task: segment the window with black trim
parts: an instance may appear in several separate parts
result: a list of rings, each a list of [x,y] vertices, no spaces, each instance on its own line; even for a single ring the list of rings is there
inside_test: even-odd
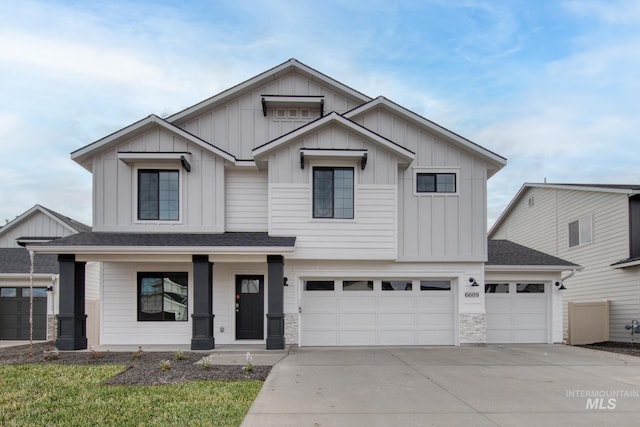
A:
[[[389,281],[382,281],[382,291],[412,291],[412,281],[402,280],[391,280]]]
[[[586,215],[568,224],[569,238],[569,247],[577,246],[588,243],[592,241],[592,215]]]
[[[310,280],[305,282],[305,291],[334,291],[335,287],[335,281],[319,280]]]
[[[486,284],[485,285],[485,294],[494,293],[509,293],[509,284],[507,283],[488,283]]]
[[[162,170],[140,169],[138,172],[138,220],[171,220],[175,221],[179,220],[179,170]]]
[[[456,173],[416,173],[416,193],[456,193]]]
[[[320,218],[349,219],[354,219],[354,168],[348,167],[313,167],[313,218]]]
[[[420,291],[451,291],[451,281],[447,280],[420,280]]]
[[[188,274],[185,272],[139,272],[138,277],[138,321],[188,321]]]

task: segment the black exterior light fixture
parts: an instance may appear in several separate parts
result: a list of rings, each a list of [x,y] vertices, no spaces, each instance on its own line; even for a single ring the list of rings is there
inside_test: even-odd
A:
[[[288,279],[289,278],[285,277],[283,279],[283,286],[289,286],[288,283]]]
[[[472,287],[475,287],[479,286],[479,285],[473,277],[471,277],[470,279],[469,277],[469,282],[470,282]]]
[[[555,286],[559,289],[557,290],[565,290],[567,289],[562,282],[555,282]]]
[[[182,167],[188,172],[192,171],[191,170],[191,166],[190,164],[184,155],[181,155],[180,160]]]

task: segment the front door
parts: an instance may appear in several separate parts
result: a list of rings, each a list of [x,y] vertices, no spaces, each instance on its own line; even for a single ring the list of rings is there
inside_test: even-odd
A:
[[[236,297],[235,301],[236,321],[236,339],[263,339],[264,319],[264,276],[260,275],[244,275],[240,276],[236,276]]]

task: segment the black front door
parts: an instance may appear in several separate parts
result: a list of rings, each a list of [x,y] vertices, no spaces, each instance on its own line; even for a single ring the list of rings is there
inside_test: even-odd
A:
[[[241,276],[236,276],[236,297],[235,301],[236,321],[236,339],[263,339],[264,321],[264,276],[260,275],[245,275]]]

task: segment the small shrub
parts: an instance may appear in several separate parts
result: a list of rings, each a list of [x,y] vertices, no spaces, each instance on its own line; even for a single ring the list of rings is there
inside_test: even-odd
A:
[[[167,360],[164,360],[160,362],[160,368],[163,372],[171,369],[171,361]]]
[[[138,346],[138,350],[131,355],[131,359],[134,360],[140,359],[141,358],[143,353],[142,348],[142,346]]]
[[[182,351],[176,351],[174,355],[174,361],[186,360],[186,357]]]
[[[45,361],[55,361],[59,360],[59,356],[57,352],[53,352],[45,355],[44,358]]]
[[[203,357],[202,360],[202,368],[207,371],[210,369],[210,363],[208,358],[207,357]]]
[[[90,354],[89,356],[91,360],[98,360],[104,358],[105,354],[106,353],[100,352],[92,348],[90,350]]]
[[[253,371],[252,357],[250,353],[248,352],[247,351],[246,357],[246,361],[247,363],[243,366],[242,370],[245,372],[249,372]]]

